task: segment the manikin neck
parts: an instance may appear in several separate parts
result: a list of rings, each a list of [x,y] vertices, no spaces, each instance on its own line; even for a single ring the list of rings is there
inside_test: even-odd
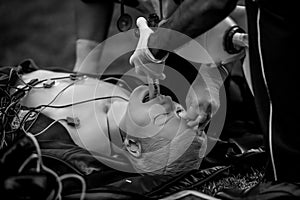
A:
[[[112,102],[110,109],[109,109],[107,114],[108,126],[108,132],[111,142],[111,147],[113,152],[114,150],[114,153],[121,154],[123,154],[124,153],[122,148],[123,144],[123,139],[121,135],[120,126],[122,122],[122,120],[125,115],[125,113],[127,109],[128,102],[114,102],[113,104]]]
[[[119,128],[122,122],[122,120],[125,115],[127,108],[128,102],[113,102],[110,107],[107,113],[107,114],[110,124],[111,129],[114,129]]]

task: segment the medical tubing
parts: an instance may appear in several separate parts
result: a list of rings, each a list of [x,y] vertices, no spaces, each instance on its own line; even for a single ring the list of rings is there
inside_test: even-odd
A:
[[[52,103],[69,87],[74,84],[79,79],[74,79],[75,81],[64,88],[46,105],[41,105],[37,107],[33,108],[27,108],[28,112],[24,116],[22,120],[20,118],[18,114],[22,106],[18,104],[19,100],[23,97],[28,94],[32,88],[37,88],[36,85],[44,82],[48,80],[56,80],[61,79],[70,78],[70,76],[53,78],[49,79],[45,79],[38,81],[38,79],[34,79],[27,83],[21,79],[21,78],[18,74],[18,78],[26,85],[24,87],[20,88],[15,87],[18,91],[11,95],[7,91],[0,88],[2,93],[6,94],[6,97],[2,98],[0,104],[4,107],[1,111],[1,115],[2,127],[4,132],[3,136],[5,136],[5,128],[8,121],[6,117],[13,117],[15,116],[20,124],[17,130],[21,129],[32,141],[36,148],[36,152],[27,158],[18,169],[18,173],[21,173],[25,168],[33,159],[37,159],[36,172],[40,173],[41,168],[45,171],[51,174],[55,177],[57,183],[57,187],[55,190],[54,199],[61,199],[61,195],[63,187],[62,184],[62,180],[69,178],[76,178],[81,182],[82,186],[81,200],[84,199],[86,188],[86,184],[83,178],[76,174],[66,174],[59,177],[58,174],[51,169],[43,165],[42,158],[42,154],[39,145],[35,136],[39,135],[43,133],[51,127],[55,122],[67,119],[60,119],[56,120],[49,125],[41,131],[35,135],[27,131],[34,123],[37,119],[38,115],[47,107],[51,107],[62,108],[89,102],[94,101],[106,99],[117,98],[127,101],[129,100],[121,96],[115,96],[101,97],[87,100],[70,104],[59,106],[51,106]],[[24,127],[24,124],[33,112],[37,113],[35,118],[26,131]],[[13,70],[11,70],[9,80],[12,75]],[[35,111],[39,108],[43,108],[40,111]],[[13,111],[14,115],[10,114],[9,111]],[[6,88],[12,88],[9,84]],[[14,132],[15,131],[10,131],[6,133]]]
[[[43,165],[42,159],[42,155],[41,150],[38,143],[37,139],[29,132],[28,132],[23,129],[23,130],[28,137],[32,140],[34,145],[36,148],[38,158],[37,171],[39,174],[41,166],[43,169],[44,170],[48,172],[54,176],[56,180],[58,185],[57,192],[56,192],[54,200],[59,199],[61,199],[61,195],[60,197],[62,190],[62,184],[58,176],[54,171]]]
[[[16,115],[17,111],[16,110],[20,108],[16,108],[16,104],[19,102],[9,102],[11,103],[7,106],[6,106],[5,110],[1,110],[1,114],[0,117],[2,114],[1,125],[2,125],[1,128],[3,129],[2,132],[0,145],[0,149],[2,148],[4,144],[7,144],[5,140],[5,137],[7,133],[5,129],[7,125],[8,121],[8,117],[12,117]],[[14,112],[16,114],[12,116],[9,115],[9,110]],[[9,133],[11,133],[10,131]],[[2,105],[2,102],[1,103]],[[11,108],[12,107],[14,108]]]
[[[129,100],[123,97],[119,96],[109,96],[107,97],[100,97],[86,100],[74,103],[62,105],[52,105],[54,106],[48,105],[40,105],[34,108],[29,108],[32,109],[39,109],[44,107],[57,108],[64,108],[77,105],[86,103],[94,101],[102,100],[107,99],[118,98],[126,101],[130,101]]]
[[[64,121],[67,119],[58,119],[56,120],[55,120],[51,123],[45,128],[39,132],[34,135],[35,137],[40,135],[47,131],[50,127],[51,129],[51,125],[52,126],[57,122],[65,120]]]
[[[80,200],[84,200],[85,196],[86,188],[86,184],[84,179],[80,176],[76,174],[65,174],[61,176],[60,175],[59,180],[62,181],[69,178],[74,178],[80,181],[82,186],[81,194],[80,199]]]
[[[158,96],[159,94],[160,96],[160,91],[159,80],[158,79],[154,79],[154,97]]]
[[[16,87],[10,85],[10,81],[12,80],[13,73],[17,70],[11,69],[9,73],[7,84],[1,84],[2,87],[6,87],[7,89],[12,88],[18,89],[12,94],[9,94],[9,89],[8,91],[1,88],[0,92],[7,96],[2,97],[0,102],[1,104],[1,114],[0,112],[2,126],[1,127],[1,132],[0,150],[6,142],[5,137],[7,133],[12,133],[18,130],[23,126],[24,120],[25,122],[27,118],[27,114],[23,119],[21,123],[17,113],[20,111],[19,101],[22,98],[28,94],[32,88],[36,88],[34,86],[45,81],[50,80],[56,80],[60,79],[71,78],[71,74],[70,76],[59,77],[48,79],[44,79],[39,81],[38,79],[33,79],[31,80],[27,83],[22,79],[18,73],[18,71],[16,74],[17,80],[21,81],[25,86],[24,86],[20,88]],[[9,117],[13,117],[15,116],[18,117],[20,124],[18,129],[6,132],[6,127],[9,122]],[[13,116],[9,115],[9,114],[12,111],[16,114]],[[56,96],[56,98],[51,101],[53,101],[57,98]],[[31,126],[30,124],[29,129]]]
[[[61,200],[61,196],[62,190],[63,187],[61,182],[57,173],[56,173],[51,169],[47,167],[44,165],[42,165],[43,170],[44,170],[53,175],[55,178],[57,182],[58,186],[57,190],[54,200]]]
[[[17,75],[18,77],[24,85],[30,88],[40,88],[38,87],[34,87],[37,85],[46,81],[51,80],[57,80],[66,79],[70,79],[82,76],[83,76],[85,75],[71,74],[68,76],[55,77],[47,79],[38,80],[38,79],[34,82],[31,84],[29,84],[33,79],[28,83],[25,82],[19,75],[18,73]],[[41,88],[43,88],[42,86]]]
[[[19,123],[19,125],[18,129],[14,129],[10,131],[6,132],[5,133],[5,134],[9,134],[13,133],[20,128],[20,126],[21,122],[20,124],[21,121],[18,115],[16,114],[20,111],[18,110],[19,111],[13,110],[12,110],[15,114],[14,113],[14,117],[16,117]],[[13,134],[12,137],[14,136]]]
[[[154,86],[154,82],[153,79],[148,76],[147,75],[147,79],[149,91],[149,100],[153,98],[154,98],[155,91],[153,90],[155,90]]]
[[[20,123],[20,128],[24,126],[24,124],[30,116],[31,113],[38,113],[38,112],[34,110],[31,110],[27,112],[24,116]]]
[[[48,104],[49,105],[53,103],[58,97],[60,95],[67,89],[71,86],[75,84],[75,83],[79,81],[80,80],[77,80],[69,84],[60,91]],[[38,113],[35,119],[29,126],[27,129],[28,131],[31,127],[36,121],[39,115],[46,107],[45,107],[41,109]]]
[[[22,164],[19,168],[18,171],[18,173],[21,173],[23,170],[32,159],[37,158],[38,160],[38,155],[36,154],[31,154]],[[37,170],[38,168],[38,161],[37,163]]]
[[[36,154],[34,154],[26,159],[20,167],[18,171],[20,174],[22,171],[26,166],[32,159],[37,158],[37,168],[36,170],[39,174],[41,168],[45,171],[51,174],[55,177],[57,183],[57,187],[56,192],[53,199],[56,200],[60,200],[61,198],[62,188],[63,190],[62,180],[66,179],[67,178],[75,178],[79,180],[81,182],[82,186],[82,191],[81,195],[80,200],[83,200],[85,196],[86,187],[86,183],[84,179],[80,176],[76,174],[66,174],[59,176],[58,175],[58,174],[51,169],[43,165],[42,159],[42,155],[41,150],[37,141],[37,140],[34,135],[29,132],[26,132],[23,128],[23,130],[27,136],[31,139],[33,143],[36,148]]]

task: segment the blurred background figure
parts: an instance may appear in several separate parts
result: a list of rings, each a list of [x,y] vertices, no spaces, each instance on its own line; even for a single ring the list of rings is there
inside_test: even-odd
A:
[[[0,31],[0,44],[1,48],[0,57],[0,65],[8,65],[17,64],[24,59],[31,58],[40,66],[44,67],[55,66],[62,66],[68,69],[72,69],[75,56],[74,51],[75,32],[74,25],[74,10],[72,4],[72,0],[61,1],[57,0],[49,1],[42,1],[34,0],[26,2],[19,0],[2,0],[0,4]]]
[[[114,1],[91,1],[93,0],[85,1],[77,0],[74,1],[75,7],[76,38],[76,62],[73,70],[79,72],[77,71],[82,71],[86,72],[93,73],[97,72],[98,62],[101,56],[101,48],[95,49],[99,44],[107,38],[112,17],[114,8]],[[95,53],[94,57],[88,65],[81,67],[82,62],[86,57],[93,49],[100,52]]]
[[[76,21],[77,12],[81,12],[79,8],[81,3],[84,6],[80,9],[86,9],[83,7],[88,5],[78,0],[74,1],[72,0],[60,1],[56,0],[50,1],[43,1],[33,0],[29,2],[25,2],[20,0],[3,0],[0,4],[0,30],[1,28],[0,37],[1,52],[0,55],[0,65],[6,65],[19,64],[23,59],[31,58],[35,61],[37,65],[43,68],[49,68],[53,66],[72,71],[76,62],[76,46],[77,34],[85,34],[77,32],[77,27],[79,27],[79,22],[84,20],[84,16],[80,16],[80,21]],[[120,16],[120,3],[110,3],[112,1],[107,1],[108,3],[103,3],[106,9],[107,4],[111,4],[109,15],[111,20],[107,22],[105,31],[108,37],[120,33],[116,25],[117,20]],[[129,13],[134,21],[137,15],[141,15],[138,10],[125,6],[125,11]],[[129,55],[123,55],[115,63],[128,64]],[[133,41],[125,41],[118,44],[118,48],[129,44]],[[115,47],[111,47],[109,50],[112,55]],[[101,36],[91,40],[97,40],[101,42]],[[96,32],[98,34],[105,29],[101,28]],[[98,10],[101,6],[96,7]],[[90,21],[86,26],[91,23]]]

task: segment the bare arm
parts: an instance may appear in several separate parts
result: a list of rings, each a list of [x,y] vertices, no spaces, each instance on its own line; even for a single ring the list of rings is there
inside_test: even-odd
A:
[[[149,43],[149,47],[154,57],[161,59],[167,52],[163,50],[171,51],[184,44],[192,38],[194,38],[206,32],[228,16],[233,11],[237,4],[237,0],[185,0],[171,16],[161,27],[167,29],[160,29],[150,36]],[[187,112],[184,118],[188,119],[190,127],[198,126],[204,128],[214,114],[215,114],[219,107],[219,89],[226,75],[216,67],[212,67],[202,66],[197,77],[194,81],[188,93],[186,100],[186,106]],[[203,84],[202,78],[204,78],[205,84]]]
[[[164,56],[165,52],[157,50],[158,49],[173,50],[187,42],[190,38],[194,38],[202,34],[214,26],[230,14],[234,9],[237,3],[237,0],[185,0],[177,9],[166,22],[161,27],[165,29],[160,29],[150,36],[149,43],[149,48],[154,47],[156,48],[150,50],[156,58],[160,58]],[[179,32],[187,36],[178,38],[178,33],[175,32]]]

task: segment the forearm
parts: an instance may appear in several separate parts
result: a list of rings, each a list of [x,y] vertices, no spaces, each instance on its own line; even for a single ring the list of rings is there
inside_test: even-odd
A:
[[[207,124],[210,120],[212,116],[216,113],[220,105],[220,99],[219,97],[220,89],[223,83],[223,79],[226,78],[226,71],[223,71],[223,69],[217,68],[216,65],[211,65],[203,64],[200,67],[199,72],[196,78],[192,84],[188,92],[186,99],[186,113],[182,116],[189,121],[188,126],[192,127],[196,126],[201,129],[205,128]]]
[[[228,77],[228,72],[224,67],[220,66],[217,67],[217,66],[213,64],[209,65],[203,64],[200,68],[197,76],[192,85],[193,89],[201,93],[201,91],[208,91],[214,98],[218,97],[220,88],[223,84],[224,80]]]
[[[235,8],[237,0],[185,0],[177,9],[165,23],[160,26],[163,29],[158,29],[155,33],[150,36],[149,43],[149,47],[154,56],[158,58],[163,57],[164,54],[157,49],[163,49],[169,51],[173,50],[181,46],[190,40],[190,38],[194,38],[202,34],[214,26],[230,14],[231,11]]]

